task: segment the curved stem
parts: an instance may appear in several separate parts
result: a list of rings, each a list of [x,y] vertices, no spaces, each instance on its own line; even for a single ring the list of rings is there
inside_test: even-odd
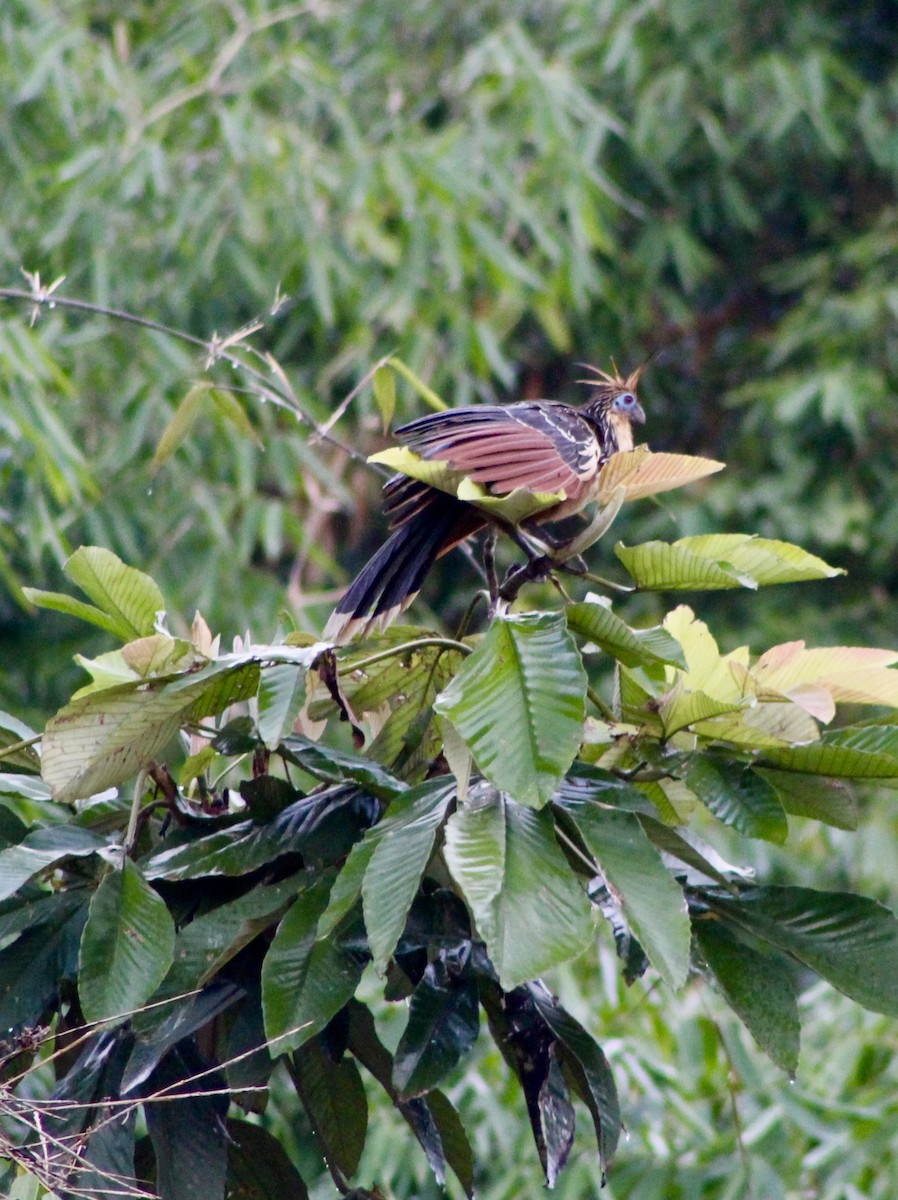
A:
[[[450,638],[430,637],[415,640],[398,645],[374,654],[362,660],[350,664],[353,671],[362,670],[375,663],[407,652],[430,646],[437,646],[447,649],[455,649],[466,655],[472,653],[472,648],[464,643]]]

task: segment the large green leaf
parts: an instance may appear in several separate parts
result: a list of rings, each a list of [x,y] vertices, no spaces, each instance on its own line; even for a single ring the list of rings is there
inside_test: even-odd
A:
[[[848,893],[825,893],[798,887],[760,887],[742,893],[738,898],[718,896],[708,898],[713,911],[730,926],[749,932],[796,958],[867,1009],[898,1017],[898,921],[888,909],[873,900]]]
[[[407,914],[419,886],[422,874],[432,853],[437,831],[455,794],[455,780],[426,783],[413,790],[418,794],[410,809],[408,819],[378,838],[362,882],[363,913],[372,957],[376,971],[383,972],[404,928]]]
[[[596,602],[583,602],[567,605],[565,612],[568,626],[572,631],[589,640],[627,667],[652,666],[662,662],[686,669],[686,663],[682,648],[673,636],[661,626],[639,630],[632,629],[613,613],[608,605]]]
[[[146,882],[137,866],[127,858],[121,870],[111,872],[103,879],[92,900],[81,943],[79,971],[79,994],[82,1010],[88,1022],[96,1022],[130,1012],[144,1003],[160,984],[172,963],[175,940],[175,927],[165,902]]]
[[[155,1156],[156,1168],[155,1190],[160,1200],[184,1200],[188,1197],[201,1197],[205,1200],[224,1200],[227,1169],[227,1138],[225,1121],[228,1107],[227,1095],[216,1094],[225,1081],[221,1075],[210,1074],[204,1062],[190,1043],[181,1043],[162,1062],[152,1077],[151,1084],[163,1097],[160,1103],[152,1103],[152,1092],[143,1106]]]
[[[123,563],[115,554],[105,548],[88,546],[79,548],[67,561],[64,570],[69,579],[83,590],[92,602],[120,626],[122,639],[128,641],[153,634],[158,616],[167,607],[161,592],[152,578],[140,571]]]
[[[399,1097],[392,1083],[393,1059],[378,1037],[370,1010],[353,999],[346,1008],[349,1014],[349,1048],[383,1088],[409,1126],[422,1147],[438,1183],[442,1186],[445,1181],[445,1167],[450,1166],[456,1174],[470,1200],[473,1195],[473,1170],[472,1151],[463,1127],[453,1107],[441,1092],[434,1090],[428,1096],[404,1100]]]
[[[713,534],[684,538],[672,543],[654,541],[631,547],[618,543],[615,552],[640,589],[663,591],[715,590],[830,578],[843,572],[792,544],[743,534]]]
[[[820,741],[808,744],[792,746],[764,746],[757,761],[759,766],[776,768],[783,771],[791,771],[849,779],[872,779],[887,780],[898,779],[898,758],[891,754]]]
[[[275,884],[258,885],[242,896],[202,914],[185,924],[178,930],[172,965],[152,998],[156,1002],[164,998],[179,996],[197,989],[215,974],[244,946],[269,926],[300,889],[308,883],[309,873],[301,872]],[[169,1009],[161,1005],[142,1018],[141,1027],[153,1026],[167,1017]]]
[[[226,1196],[230,1200],[308,1200],[308,1191],[303,1180],[278,1138],[270,1131],[262,1126],[228,1117],[226,1128],[228,1142]]]
[[[708,971],[727,1002],[774,1062],[791,1075],[797,1070],[800,1036],[800,1021],[797,1002],[789,973],[779,956],[759,953],[734,936],[715,919],[699,918],[694,925],[695,937]]]
[[[504,988],[511,989],[580,954],[593,941],[594,931],[589,902],[555,840],[554,825],[549,812],[537,812],[494,794],[485,804],[461,806],[447,823],[445,857],[450,871],[466,899]]]
[[[858,812],[857,805],[847,785],[842,781],[814,775],[806,775],[796,772],[759,768],[755,771],[773,786],[785,811],[789,814],[820,821],[840,829],[852,831],[858,828]]]
[[[284,739],[282,745],[286,757],[314,776],[328,782],[353,782],[381,799],[390,800],[398,793],[404,791],[408,785],[375,762],[364,756],[317,743],[299,735],[293,735]]]
[[[255,663],[216,662],[201,670],[149,683],[138,681],[90,694],[67,704],[47,723],[43,745],[42,774],[59,802],[71,802],[127,780],[160,755],[183,724],[216,714],[230,705],[256,694],[260,670]]]
[[[262,995],[266,1034],[276,1055],[295,1049],[321,1030],[354,993],[362,972],[362,964],[339,944],[335,935],[316,941],[318,921],[326,905],[333,878],[329,876],[321,878],[300,894],[281,922],[262,966]]]
[[[399,1093],[405,1098],[428,1092],[439,1083],[469,1050],[477,1037],[479,1022],[477,984],[473,977],[457,977],[447,971],[443,959],[429,964],[410,999],[408,1021],[395,1053],[393,1073],[393,1083]]]
[[[368,1119],[368,1109],[365,1089],[356,1062],[348,1056],[333,1058],[322,1038],[316,1037],[308,1040],[293,1056],[293,1079],[299,1095],[329,1168],[337,1171],[346,1180],[351,1179],[357,1169],[365,1143]]]
[[[589,853],[594,856],[612,892],[619,901],[628,922],[650,961],[669,984],[677,989],[684,984],[688,975],[691,932],[686,903],[682,890],[662,862],[659,854],[645,833],[636,814],[603,807],[588,801],[564,801],[563,810],[573,821]]]
[[[26,912],[30,919],[22,933],[0,951],[0,1029],[8,1030],[20,1025],[33,1025],[42,1015],[45,1009],[58,995],[63,980],[75,978],[77,970],[78,948],[87,913],[87,889],[73,889],[49,896],[41,901],[37,913],[29,905]]]
[[[562,615],[544,613],[494,619],[485,637],[435,703],[436,710],[449,718],[469,747],[480,770],[495,786],[522,804],[539,808],[549,800],[572,762],[582,741],[587,680],[582,662]]]
[[[109,846],[107,840],[85,829],[70,824],[32,830],[20,843],[0,851],[0,901],[11,896],[33,875],[66,857],[81,857],[104,850]]]
[[[207,876],[215,877],[244,875],[284,855],[307,852],[313,859],[322,856],[323,842],[326,846],[325,857],[340,857],[371,822],[371,799],[349,787],[329,789],[298,799],[264,824],[251,819],[218,826],[212,833],[199,837],[174,836],[173,842],[143,860],[141,865],[147,879],[185,880]]]
[[[260,738],[269,749],[274,750],[284,735],[290,733],[305,700],[306,691],[305,682],[307,671],[303,666],[288,663],[274,665],[262,671],[258,695],[258,730]]]
[[[362,839],[354,844],[332,889],[328,905],[320,920],[318,937],[326,937],[351,909],[362,894],[366,873],[376,850],[385,839],[399,839],[399,845],[405,842],[428,855],[427,838],[432,839],[454,790],[454,782],[437,779],[395,796],[381,821],[366,831]],[[377,926],[381,946],[401,933],[405,918],[426,860],[405,870],[391,851],[380,860],[376,880],[371,884],[372,896],[366,903]],[[394,885],[390,879],[391,861],[403,875],[400,887],[400,904],[405,905],[398,917],[386,911],[380,900],[387,899]],[[387,956],[391,953],[396,943],[392,939]],[[435,819],[436,823],[431,833],[427,832]],[[411,826],[411,834],[405,835],[406,828]]]
[[[755,771],[739,762],[709,751],[692,757],[686,775],[686,782],[712,813],[725,823],[752,837],[763,838],[782,845],[788,834],[788,823],[781,803],[773,786]]]
[[[619,1102],[612,1072],[605,1054],[589,1033],[552,997],[540,982],[529,984],[529,992],[538,1011],[560,1043],[560,1059],[563,1070],[592,1115],[603,1169],[613,1158],[620,1137],[621,1125]]]

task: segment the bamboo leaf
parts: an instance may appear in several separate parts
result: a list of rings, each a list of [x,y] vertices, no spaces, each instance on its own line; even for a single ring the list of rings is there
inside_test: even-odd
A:
[[[210,382],[202,381],[193,385],[175,409],[160,438],[150,464],[150,469],[155,472],[172,456],[191,431],[206,397],[214,387]]]

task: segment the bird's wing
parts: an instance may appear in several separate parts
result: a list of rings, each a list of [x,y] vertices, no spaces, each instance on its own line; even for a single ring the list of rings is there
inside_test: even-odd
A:
[[[539,493],[564,492],[567,497],[577,496],[593,480],[603,459],[593,426],[565,404],[544,401],[514,404],[505,407],[489,406],[456,409],[429,415],[396,430],[398,439],[423,458],[440,460],[500,497],[520,488]]]

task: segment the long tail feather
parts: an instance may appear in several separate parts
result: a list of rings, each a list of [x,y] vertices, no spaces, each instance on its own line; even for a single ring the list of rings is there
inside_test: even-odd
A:
[[[368,562],[339,601],[323,632],[323,639],[342,645],[360,634],[367,634],[385,629],[415,598],[430,568],[436,559],[483,526],[485,520],[470,506],[447,494],[417,485],[422,491],[415,507]]]

